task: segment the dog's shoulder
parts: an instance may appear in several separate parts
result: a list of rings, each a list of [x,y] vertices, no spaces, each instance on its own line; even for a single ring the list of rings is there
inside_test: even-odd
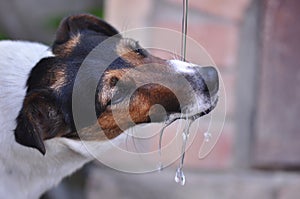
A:
[[[26,82],[28,75],[31,70],[36,64],[39,60],[40,61],[43,57],[52,56],[52,54],[48,47],[42,44],[38,43],[29,42],[21,41],[10,41],[0,41],[0,78],[1,86],[8,87],[7,83],[12,83],[15,81],[17,81],[13,83],[22,83],[24,88],[24,81]],[[21,85],[19,84],[15,85],[17,86]]]
[[[48,46],[38,43],[23,41],[17,41],[3,40],[5,41],[0,41],[0,71],[1,71],[0,75],[5,73],[10,72],[10,69],[14,71],[14,72],[24,72],[31,69],[41,58],[49,56],[53,56]],[[16,71],[16,69],[20,70]]]
[[[5,125],[6,126],[10,124],[14,126],[13,122],[17,116],[19,110],[20,110],[26,91],[26,83],[29,74],[32,68],[44,57],[52,56],[51,50],[49,52],[49,47],[39,43],[28,42],[22,41],[12,41],[7,40],[3,41],[0,41],[0,107],[0,122],[1,126]]]

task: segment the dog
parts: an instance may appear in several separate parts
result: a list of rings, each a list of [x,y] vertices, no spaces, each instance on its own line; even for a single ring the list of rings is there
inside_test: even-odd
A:
[[[0,144],[1,148],[0,153],[0,198],[38,198],[42,193],[56,185],[65,177],[71,174],[88,162],[92,161],[93,157],[83,145],[82,140],[88,145],[96,145],[95,152],[100,155],[107,150],[109,141],[119,143],[123,140],[123,132],[137,125],[153,122],[162,122],[179,119],[186,116],[196,118],[206,114],[213,110],[217,103],[219,82],[217,70],[213,67],[201,67],[178,60],[165,60],[153,55],[139,45],[137,41],[122,37],[116,29],[104,21],[94,16],[87,14],[68,16],[61,23],[57,31],[54,43],[51,47],[38,43],[19,41],[0,41]],[[100,45],[104,45],[99,51],[86,62],[87,57]],[[77,78],[83,66],[87,66],[81,78]],[[164,113],[154,107],[158,104],[164,106]],[[190,87],[179,81],[182,77]],[[94,117],[89,117],[89,111],[94,112]],[[79,116],[80,124],[75,123]]]

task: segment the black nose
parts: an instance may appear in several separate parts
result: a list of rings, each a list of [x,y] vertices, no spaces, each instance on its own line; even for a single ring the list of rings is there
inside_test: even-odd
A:
[[[207,66],[209,67],[200,67],[197,69],[200,74],[201,75],[203,79],[205,84],[206,84],[208,91],[210,95],[214,95],[218,92],[219,86],[219,81],[218,74],[217,70],[213,67],[211,66]]]

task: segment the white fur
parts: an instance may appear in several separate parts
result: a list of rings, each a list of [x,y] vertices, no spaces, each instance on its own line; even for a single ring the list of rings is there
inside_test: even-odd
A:
[[[191,67],[197,66],[194,64],[190,63],[179,60],[169,60],[169,62],[177,72],[182,73],[194,73],[194,71]]]
[[[60,182],[63,177],[68,176],[93,158],[84,146],[82,142],[63,138],[55,138],[44,142],[47,150],[45,157],[36,150],[22,146],[15,141],[14,134],[14,130],[16,126],[15,120],[21,108],[26,90],[25,86],[29,73],[35,64],[43,57],[53,56],[48,47],[41,44],[35,43],[16,41],[1,41],[0,44],[0,198],[17,199],[33,199],[37,198],[43,193]],[[108,147],[105,142],[100,144],[91,142],[89,145],[95,145],[95,152],[98,154],[104,153]]]

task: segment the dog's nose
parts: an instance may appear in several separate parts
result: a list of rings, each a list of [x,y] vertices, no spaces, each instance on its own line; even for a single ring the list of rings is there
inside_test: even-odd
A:
[[[211,66],[207,66],[209,67],[197,67],[197,71],[199,72],[203,79],[205,84],[206,84],[208,91],[210,95],[214,95],[218,92],[219,86],[219,81],[218,74],[217,70],[213,67]]]

